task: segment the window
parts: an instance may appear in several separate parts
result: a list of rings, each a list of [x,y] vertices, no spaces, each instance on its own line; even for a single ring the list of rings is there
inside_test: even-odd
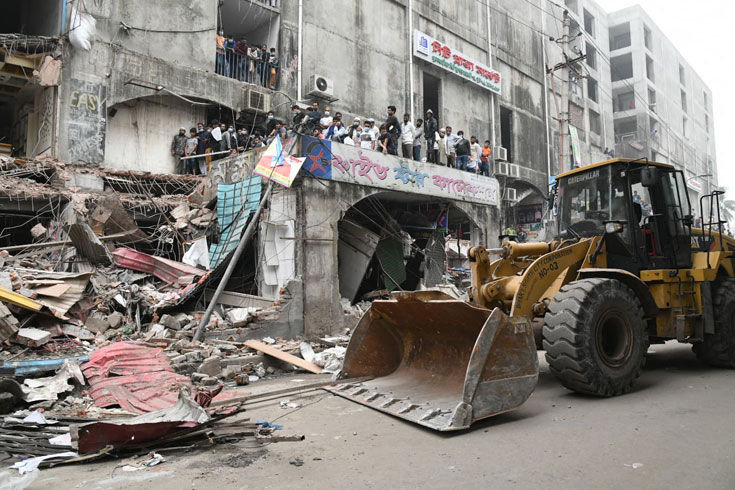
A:
[[[686,78],[685,69],[680,63],[679,66],[679,74],[680,84],[683,86],[687,85],[686,84]]]
[[[601,119],[600,114],[593,110],[589,110],[589,124],[591,132],[597,134],[601,134]]]
[[[620,49],[631,46],[631,41],[630,24],[628,22],[609,28],[609,37],[610,51]]]
[[[565,0],[565,6],[572,12],[576,14],[577,13],[578,7],[577,0]]]
[[[682,119],[682,133],[684,137],[687,137],[688,133],[688,120],[686,116],[685,115]]]
[[[652,112],[656,113],[656,93],[655,89],[649,88],[648,89],[648,102],[649,108]]]
[[[659,141],[659,129],[660,125],[659,121],[654,118],[649,116],[649,127],[651,139],[655,141]]]
[[[708,111],[708,96],[707,92],[703,92],[703,103],[705,111]]]
[[[611,72],[611,77],[613,82],[629,79],[633,77],[633,71],[632,54],[628,53],[628,54],[618,56],[611,58],[610,62]]]
[[[708,114],[705,114],[704,117],[705,129],[706,133],[709,133],[709,118]]]
[[[636,108],[635,102],[635,98],[633,90],[628,90],[623,92],[617,93],[614,97],[614,105],[613,103],[614,112],[618,112],[630,110]]]
[[[597,69],[597,52],[595,48],[588,42],[585,43],[586,48],[585,53],[586,51],[586,58],[585,60],[587,65],[593,69]]]
[[[592,15],[585,9],[583,9],[584,30],[593,37],[595,36],[594,29],[595,20],[593,15]]]
[[[646,26],[644,25],[643,29],[644,31],[644,43],[645,47],[649,50],[652,50],[652,46],[651,33],[650,29]]]
[[[647,77],[650,81],[655,82],[654,63],[653,59],[646,55],[646,75]]]
[[[687,101],[686,92],[682,89],[680,92],[681,102],[682,109],[686,114],[687,110]]]
[[[587,78],[587,95],[589,99],[595,102],[598,102],[598,85],[597,81],[591,78]]]

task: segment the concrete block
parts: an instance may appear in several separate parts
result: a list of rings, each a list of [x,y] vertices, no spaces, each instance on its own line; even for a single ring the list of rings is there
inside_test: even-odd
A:
[[[65,187],[68,188],[79,187],[83,189],[98,191],[100,192],[104,191],[104,180],[98,176],[93,174],[73,173],[69,173],[69,179],[65,181]]]
[[[123,319],[123,315],[119,312],[113,312],[113,313],[107,316],[107,320],[110,327],[111,328],[118,328],[121,324]]]
[[[15,341],[13,342],[31,347],[37,347],[46,344],[51,338],[51,333],[47,331],[35,328],[22,328],[18,330]]]
[[[173,316],[165,314],[160,318],[159,323],[172,330],[176,330],[177,331],[182,329],[182,325],[179,319]]]
[[[197,372],[205,374],[209,376],[218,376],[222,373],[221,358],[218,356],[211,356],[204,360],[200,365],[197,370]]]
[[[107,331],[110,327],[107,317],[90,316],[87,320],[85,324],[85,328],[90,331],[94,333],[103,333]]]

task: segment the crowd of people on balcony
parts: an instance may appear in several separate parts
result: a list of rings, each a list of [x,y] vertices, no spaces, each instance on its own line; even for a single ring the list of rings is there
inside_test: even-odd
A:
[[[183,126],[171,142],[171,154],[180,161],[178,172],[195,175],[205,175],[211,162],[249,150],[268,146],[277,136],[284,140],[291,134],[298,133],[392,155],[400,155],[404,158],[455,168],[460,170],[487,176],[491,175],[492,151],[490,141],[486,139],[482,145],[475,135],[468,140],[461,129],[454,134],[452,126],[440,127],[431,109],[427,110],[424,119],[419,118],[413,123],[409,113],[404,113],[402,123],[396,116],[396,106],[388,106],[386,120],[379,124],[372,118],[362,119],[356,115],[350,124],[344,124],[342,112],[332,112],[331,106],[325,106],[323,111],[315,101],[304,110],[299,104],[292,105],[292,118],[289,124],[277,119],[273,111],[267,113],[265,124],[250,129],[232,124],[214,122],[206,127],[202,122],[188,131]]]
[[[250,43],[244,38],[236,40],[231,36],[225,36],[221,30],[217,35],[216,42],[216,64],[215,69],[216,73],[224,76],[275,90],[279,61],[275,47],[268,48],[266,44],[261,45]]]
[[[432,110],[427,109],[424,120],[420,118],[412,122],[410,113],[405,113],[401,123],[396,116],[396,106],[388,106],[386,120],[378,125],[372,117],[364,121],[359,117],[355,117],[349,126],[345,125],[341,112],[332,113],[331,107],[326,106],[322,112],[315,101],[305,112],[297,104],[293,105],[291,127],[296,132],[397,156],[400,152],[402,157],[436,164],[474,173],[490,176],[491,170],[491,145],[488,139],[482,145],[475,135],[466,140],[463,130],[452,134],[452,127],[439,128]]]

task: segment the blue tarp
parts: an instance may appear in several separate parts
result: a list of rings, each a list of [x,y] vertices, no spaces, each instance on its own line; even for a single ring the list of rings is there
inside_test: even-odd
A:
[[[261,177],[254,174],[251,178],[235,183],[219,183],[217,190],[217,213],[220,237],[219,243],[212,243],[209,250],[210,268],[214,269],[236,248],[249,217],[257,209],[261,196]]]

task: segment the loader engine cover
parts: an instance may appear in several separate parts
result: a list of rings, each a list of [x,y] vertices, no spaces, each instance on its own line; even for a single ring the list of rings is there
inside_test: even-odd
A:
[[[330,390],[335,394],[373,408],[440,431],[465,429],[474,421],[511,410],[523,404],[533,391],[538,380],[538,358],[530,323],[524,318],[511,319],[500,310],[488,310],[435,291],[395,293],[390,300],[376,300],[359,322],[349,344],[341,378],[371,377],[375,379],[357,384],[345,384]]]

